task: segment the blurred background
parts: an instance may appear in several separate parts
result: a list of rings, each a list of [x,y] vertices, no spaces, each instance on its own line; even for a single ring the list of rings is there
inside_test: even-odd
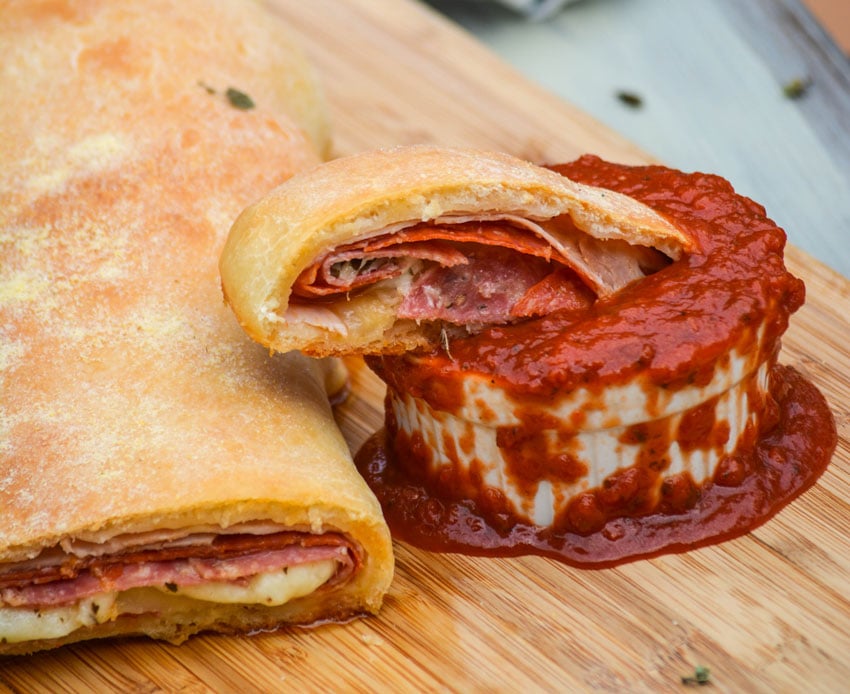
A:
[[[729,179],[739,192],[761,202],[794,244],[850,278],[850,0],[427,0],[434,9],[461,25],[520,72],[634,142],[650,156],[677,169],[711,171]]]

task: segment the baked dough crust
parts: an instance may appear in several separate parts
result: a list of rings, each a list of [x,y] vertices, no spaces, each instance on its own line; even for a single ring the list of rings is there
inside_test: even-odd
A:
[[[223,293],[248,335],[276,352],[297,348],[314,355],[404,351],[432,342],[436,336],[425,326],[410,320],[396,320],[393,305],[379,291],[340,299],[331,307],[346,327],[343,331],[284,319],[293,283],[301,272],[316,259],[337,246],[402,225],[456,216],[512,215],[538,221],[569,214],[578,228],[599,239],[621,239],[630,243],[654,247],[676,258],[691,242],[651,209],[625,196],[573,182],[549,170],[505,154],[474,150],[415,145],[366,152],[328,162],[294,177],[243,212],[233,225],[220,261]]]
[[[0,562],[22,561],[70,536],[95,541],[157,529],[266,520],[313,532],[343,532],[363,548],[364,565],[349,584],[269,610],[218,606],[198,615],[122,619],[51,642],[16,645],[14,653],[102,635],[137,633],[178,640],[202,629],[236,631],[377,611],[393,575],[391,540],[376,500],[354,468],[346,442],[334,424],[325,389],[342,387],[339,364],[314,362],[298,354],[275,355],[248,340],[221,299],[217,262],[228,228],[243,207],[300,169],[316,166],[327,147],[327,120],[318,87],[297,47],[286,38],[286,29],[257,2],[112,2],[81,3],[6,2],[0,17],[3,107],[0,116]],[[231,86],[251,96],[255,108],[236,109],[223,92]]]

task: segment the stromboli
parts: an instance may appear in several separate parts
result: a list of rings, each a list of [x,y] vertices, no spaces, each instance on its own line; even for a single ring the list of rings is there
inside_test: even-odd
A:
[[[220,261],[223,291],[242,326],[254,339],[277,352],[296,348],[313,355],[396,352],[431,343],[442,329],[458,322],[398,316],[399,308],[419,268],[405,267],[401,272],[369,281],[351,291],[344,284],[330,295],[320,289],[311,298],[304,272],[313,273],[336,248],[388,236],[399,241],[410,231],[448,242],[459,236],[468,243],[470,221],[497,224],[508,246],[542,246],[548,259],[561,256],[562,263],[577,273],[592,273],[599,293],[610,294],[644,274],[641,264],[659,264],[662,253],[677,258],[690,242],[674,227],[647,207],[629,198],[597,188],[579,185],[554,173],[503,154],[422,146],[412,146],[364,153],[326,163],[294,177],[243,212],[232,227]],[[590,268],[585,257],[596,261]]]
[[[315,353],[360,352],[387,383],[387,430],[358,454],[358,465],[379,496],[392,529],[400,537],[430,548],[488,552],[541,551],[577,564],[596,565],[730,537],[764,520],[817,479],[835,446],[834,422],[818,392],[794,372],[775,366],[782,333],[805,297],[802,283],[786,271],[782,258],[785,237],[756,204],[736,195],[723,180],[662,169],[619,167],[591,157],[555,169],[566,178],[497,154],[417,147],[361,155],[327,165],[269,196],[237,221],[222,258],[223,290],[247,331],[272,349],[291,344]],[[786,430],[804,401],[808,427],[819,432],[798,443]],[[454,308],[465,297],[480,301],[486,320],[471,320]],[[427,298],[425,313],[406,314],[404,307],[417,291]],[[529,263],[539,263],[512,293],[504,279],[525,273]],[[507,297],[511,306],[490,312],[487,299]],[[394,236],[398,253],[409,247],[417,251],[402,263],[392,254]],[[793,458],[791,481],[774,458]],[[430,231],[445,248],[421,249]],[[546,285],[542,301],[527,301],[537,283]],[[249,267],[263,280],[239,285]],[[715,510],[724,502],[732,509],[721,523]],[[518,315],[512,308],[529,304],[535,309]],[[386,250],[389,267],[374,263]],[[566,274],[545,271],[566,265]],[[359,251],[362,263],[349,265]]]
[[[5,2],[0,18],[2,108],[0,112],[0,625],[0,655],[26,653],[91,638],[141,634],[177,643],[200,631],[247,632],[376,612],[393,576],[391,540],[375,498],[358,475],[327,401],[346,383],[340,364],[287,353],[270,360],[266,351],[246,338],[221,300],[216,263],[228,226],[247,202],[297,171],[316,164],[327,147],[327,120],[318,86],[287,30],[261,2]],[[228,87],[245,89],[255,107],[237,109],[226,96]]]

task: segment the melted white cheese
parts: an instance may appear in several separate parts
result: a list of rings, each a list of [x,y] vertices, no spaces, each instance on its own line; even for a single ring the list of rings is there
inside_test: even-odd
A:
[[[103,593],[85,599],[72,606],[40,609],[16,608],[0,608],[0,641],[7,643],[14,643],[33,640],[60,638],[82,627],[93,626],[110,620],[116,617],[115,603],[116,593]]]
[[[193,586],[178,587],[174,592],[179,595],[216,603],[257,604],[272,606],[281,605],[295,598],[309,594],[332,577],[336,569],[336,562],[332,560],[318,562],[292,567],[285,571],[262,574],[253,577],[243,584],[225,583],[209,583]]]
[[[118,605],[123,594],[109,592],[87,598],[71,606],[38,609],[18,608],[0,608],[0,642],[10,643],[61,638],[83,627],[91,627],[118,618],[122,612],[137,612],[131,605]],[[190,587],[179,587],[173,592],[165,588],[158,589],[170,595],[176,595],[214,603],[280,605],[298,597],[312,593],[327,581],[335,572],[337,563],[333,560],[324,560],[294,567],[287,570],[257,575],[242,585],[228,582],[212,583]]]

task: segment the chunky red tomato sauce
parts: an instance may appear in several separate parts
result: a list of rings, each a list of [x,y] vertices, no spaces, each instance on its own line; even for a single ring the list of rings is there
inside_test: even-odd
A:
[[[652,388],[672,389],[707,383],[732,348],[743,354],[761,349],[758,362],[773,363],[790,315],[803,303],[804,285],[785,270],[782,254],[786,237],[757,204],[736,194],[723,178],[699,174],[688,175],[660,167],[625,167],[586,157],[555,169],[575,180],[620,191],[648,204],[696,240],[698,250],[610,298],[576,311],[565,310],[510,326],[493,327],[477,335],[451,342],[449,355],[442,349],[416,355],[375,358],[368,361],[391,388],[423,400],[436,410],[454,413],[462,403],[461,383],[465,373],[485,374],[529,412],[519,430],[499,432],[499,445],[515,483],[532,491],[536,480],[552,473],[564,479],[584,475],[583,463],[563,455],[555,459],[535,449],[534,434],[543,428],[563,430],[568,437],[577,423],[540,422],[534,404],[548,405],[575,387],[599,390],[643,375]],[[427,549],[493,555],[544,554],[578,566],[605,566],[631,559],[718,542],[747,532],[766,520],[815,482],[828,463],[838,439],[830,410],[818,390],[791,368],[772,366],[767,396],[751,398],[759,428],[748,427],[733,455],[722,458],[712,479],[697,484],[687,473],[663,476],[668,461],[651,453],[653,436],[663,452],[672,435],[683,450],[721,444],[730,433],[723,422],[715,422],[712,402],[687,412],[673,435],[650,423],[629,428],[624,436],[649,443],[635,465],[608,476],[600,487],[577,494],[549,527],[536,527],[516,514],[501,490],[486,487],[474,465],[428,473],[432,453],[418,434],[408,435],[395,424],[388,407],[387,430],[375,436],[357,455],[358,466],[376,493],[394,536]]]

